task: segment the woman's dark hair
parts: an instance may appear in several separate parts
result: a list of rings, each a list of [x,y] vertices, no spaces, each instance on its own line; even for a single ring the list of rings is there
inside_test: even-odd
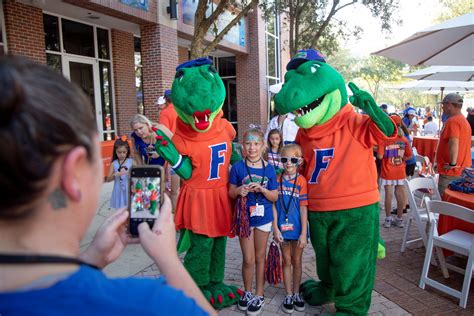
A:
[[[126,147],[127,151],[127,155],[126,158],[129,158],[131,150],[130,147],[129,142],[128,144],[127,140],[123,140],[122,138],[118,138],[114,143],[113,151],[112,162],[115,160],[118,160],[118,156],[117,156],[116,152],[119,147]]]
[[[24,217],[30,215],[35,203],[44,191],[54,163],[58,157],[66,153],[75,146],[83,146],[86,150],[89,161],[93,161],[94,155],[93,140],[97,133],[97,128],[90,101],[81,91],[62,76],[45,66],[21,57],[3,56],[0,60],[0,136],[5,148],[0,154],[0,163],[2,170],[0,177],[0,200],[2,204],[0,208],[0,219]]]

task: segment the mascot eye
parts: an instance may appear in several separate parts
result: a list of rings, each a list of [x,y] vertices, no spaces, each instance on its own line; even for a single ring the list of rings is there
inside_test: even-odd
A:
[[[314,73],[312,74],[316,73],[318,67],[316,65],[312,65],[310,69],[311,73]]]
[[[175,75],[175,79],[180,79],[184,76],[184,72],[182,70],[178,70]]]

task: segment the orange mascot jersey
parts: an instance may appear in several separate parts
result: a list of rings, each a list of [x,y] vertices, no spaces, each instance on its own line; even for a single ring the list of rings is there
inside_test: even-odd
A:
[[[308,129],[299,129],[296,141],[302,147],[305,164],[304,175],[308,182],[308,211],[332,211],[355,208],[376,203],[379,199],[379,193],[377,183],[377,174],[373,154],[373,146],[388,139],[370,118],[366,115],[362,115],[354,112],[352,105],[346,104],[335,116],[325,123]],[[395,127],[394,136],[398,133]]]
[[[227,120],[222,118],[222,110],[215,118],[209,131],[205,132],[198,132],[178,118],[176,132],[172,140],[180,154],[191,159],[193,170],[191,178],[183,181],[177,203],[175,222],[177,229],[188,229],[197,234],[201,234],[210,237],[230,236],[232,213],[228,192],[228,180],[230,160],[232,152],[232,141],[237,133]]]

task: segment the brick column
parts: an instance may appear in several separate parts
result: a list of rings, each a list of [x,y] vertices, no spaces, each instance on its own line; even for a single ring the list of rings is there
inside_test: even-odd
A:
[[[267,95],[266,72],[265,30],[265,23],[261,17],[260,10],[255,10],[248,15],[249,32],[248,37],[247,44],[249,48],[249,54],[236,56],[237,94],[237,108],[238,128],[239,138],[242,139],[243,134],[248,127],[250,123],[259,124],[265,129],[267,121]]]
[[[45,41],[44,37],[43,14],[41,9],[16,2],[12,0],[4,0],[3,3],[8,52],[10,54],[25,56],[33,60],[46,65]]]
[[[163,94],[164,90],[170,89],[175,73],[175,69],[178,64],[178,55],[177,30],[160,24],[151,24],[147,25],[142,25],[140,29],[141,35],[141,42],[143,87],[145,112],[146,116],[155,121],[158,120],[158,112],[155,103],[158,97]]]
[[[136,88],[135,83],[134,43],[134,38],[133,34],[115,29],[111,30],[114,82],[114,94],[117,135],[128,134],[130,133],[130,128],[129,123],[131,119],[137,112]]]

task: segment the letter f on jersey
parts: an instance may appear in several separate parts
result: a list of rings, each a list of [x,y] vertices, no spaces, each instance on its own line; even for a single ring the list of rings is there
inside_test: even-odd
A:
[[[210,172],[208,180],[220,179],[219,174],[219,169],[220,165],[223,165],[225,161],[225,154],[227,150],[227,143],[222,143],[214,145],[208,146],[210,148],[211,152],[210,168]]]
[[[309,183],[312,184],[317,184],[319,176],[322,170],[327,170],[328,167],[330,162],[330,158],[334,158],[334,148],[328,148],[324,149],[314,149],[315,155],[314,154],[315,159],[315,163],[314,167]]]

